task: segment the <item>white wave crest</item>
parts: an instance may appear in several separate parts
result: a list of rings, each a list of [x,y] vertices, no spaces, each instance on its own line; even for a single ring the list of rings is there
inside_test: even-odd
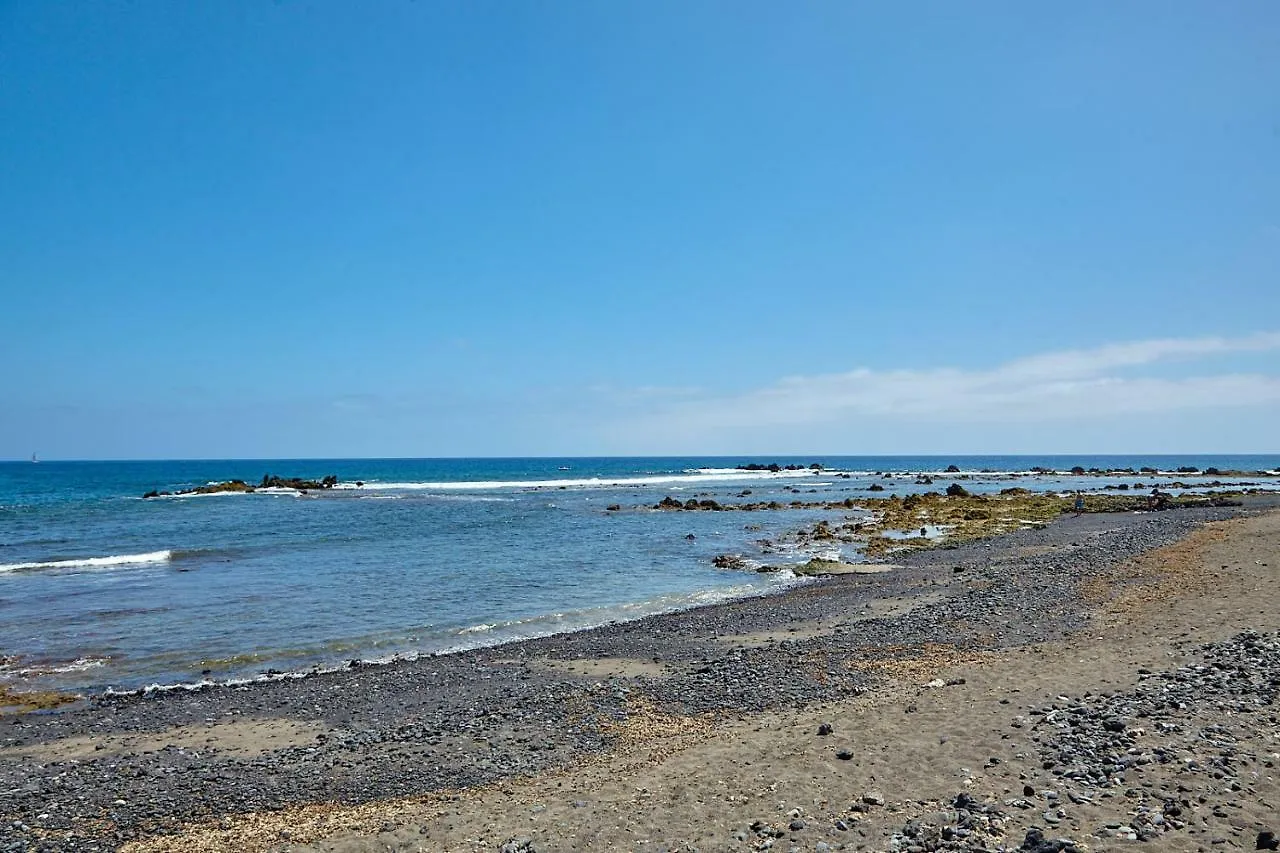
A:
[[[802,470],[773,472],[767,471],[746,471],[735,469],[701,469],[691,473],[646,475],[629,477],[607,478],[598,477],[570,479],[414,482],[364,482],[361,486],[354,483],[340,483],[332,488],[336,490],[389,490],[474,491],[512,489],[604,488],[622,488],[642,486],[706,483],[751,482],[765,480],[796,480],[811,482],[812,477],[819,474],[829,475],[840,472]]]
[[[79,568],[91,568],[166,562],[172,558],[173,550],[164,550],[140,554],[120,555],[20,563],[0,564],[0,573],[4,573],[48,569]]]

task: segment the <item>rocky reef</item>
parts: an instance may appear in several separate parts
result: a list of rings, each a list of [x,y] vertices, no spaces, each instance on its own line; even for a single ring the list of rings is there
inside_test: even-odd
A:
[[[880,559],[887,555],[936,548],[955,548],[962,544],[1019,530],[1046,526],[1060,515],[1074,511],[1074,499],[1055,493],[1036,493],[1020,487],[1007,488],[997,495],[975,495],[953,484],[945,494],[936,492],[820,502],[762,503],[704,506],[702,501],[680,502],[672,498],[658,508],[673,510],[749,511],[788,508],[823,509],[832,511],[863,510],[860,516],[846,515],[841,519],[820,520],[811,526],[784,535],[776,542],[760,539],[758,543],[767,554],[780,542],[804,547],[842,542],[858,547],[867,558]],[[1081,513],[1114,513],[1163,511],[1195,508],[1240,506],[1241,492],[1173,495],[1161,492],[1157,495],[1086,494]],[[785,567],[800,575],[845,574],[853,569],[838,561],[816,558],[805,565]],[[783,566],[760,565],[737,554],[718,555],[713,562],[718,568],[779,571]]]
[[[32,711],[46,711],[80,700],[80,696],[64,692],[47,690],[23,691],[15,690],[4,684],[0,684],[0,715],[7,713],[22,713]]]
[[[251,485],[240,479],[235,479],[174,491],[164,491],[152,490],[144,494],[143,498],[224,493],[251,493],[261,489],[290,489],[304,492],[326,490],[333,488],[339,481],[335,475],[327,475],[319,481],[299,478],[286,478],[271,474],[266,474],[257,485]]]
[[[781,465],[777,463],[771,463],[767,464],[755,463],[744,464],[736,466],[736,470],[747,471],[767,471],[775,473],[783,471],[801,471],[805,470],[820,471],[824,469],[823,465],[815,462],[807,466],[793,464]]]

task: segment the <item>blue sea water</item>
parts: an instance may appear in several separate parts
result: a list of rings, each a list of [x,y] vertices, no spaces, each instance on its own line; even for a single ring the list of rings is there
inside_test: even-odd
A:
[[[765,591],[797,581],[791,576],[716,569],[715,554],[758,552],[756,543],[833,513],[800,509],[753,513],[672,513],[644,510],[666,495],[732,502],[746,489],[752,500],[843,500],[863,495],[873,479],[899,495],[930,488],[880,472],[939,472],[952,463],[967,473],[966,487],[978,491],[1008,487],[1010,472],[1083,467],[1275,469],[1280,457],[1264,456],[654,458],[196,461],[0,463],[0,680],[88,691],[243,678],[395,655],[439,652],[568,630]],[[336,474],[340,487],[321,493],[234,494],[141,499],[146,491],[178,489],[235,478],[257,483],[265,473],[312,478]],[[1099,488],[1105,481],[1051,475],[1019,478],[1020,486],[1042,489]],[[823,471],[744,472],[734,467],[751,462],[825,466]],[[807,559],[809,551],[769,556],[771,562]],[[1148,485],[1173,479],[1144,477]]]

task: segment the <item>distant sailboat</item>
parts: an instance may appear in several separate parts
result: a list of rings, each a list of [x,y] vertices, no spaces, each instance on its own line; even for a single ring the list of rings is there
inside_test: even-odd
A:
[[[31,461],[33,464],[38,463],[38,459],[36,453],[33,452],[32,456],[31,457]]]

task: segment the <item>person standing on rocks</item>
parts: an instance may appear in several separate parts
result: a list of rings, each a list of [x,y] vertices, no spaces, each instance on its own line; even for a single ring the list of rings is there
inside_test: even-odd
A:
[[[1074,502],[1074,515],[1077,517],[1083,513],[1085,508],[1085,502],[1083,494],[1077,489]]]

